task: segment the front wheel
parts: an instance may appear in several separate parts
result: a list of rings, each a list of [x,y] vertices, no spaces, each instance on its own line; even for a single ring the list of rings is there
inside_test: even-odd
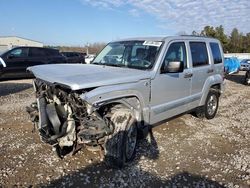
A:
[[[250,84],[250,71],[246,71],[245,78],[245,84],[249,86]]]
[[[108,166],[112,167],[119,168],[123,167],[125,163],[132,160],[134,156],[137,143],[137,129],[136,120],[133,115],[131,111],[129,109],[119,108],[113,112],[111,117],[111,121],[114,127],[114,131],[112,135],[108,136],[104,146],[105,152],[105,161]]]
[[[219,93],[217,91],[211,90],[210,90],[207,96],[205,103],[205,105],[200,107],[198,107],[197,111],[196,109],[196,113],[197,117],[202,118],[210,119],[214,118],[217,112],[219,103]]]

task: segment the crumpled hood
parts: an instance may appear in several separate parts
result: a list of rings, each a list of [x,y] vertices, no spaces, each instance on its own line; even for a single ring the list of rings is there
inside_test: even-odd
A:
[[[42,65],[30,67],[27,69],[34,74],[35,77],[47,81],[51,83],[57,83],[65,85],[69,87],[73,90],[77,90],[87,88],[109,85],[125,83],[134,82],[145,79],[150,78],[150,72],[144,70],[140,70],[125,68],[105,66],[98,65],[84,64],[53,64],[49,65]]]

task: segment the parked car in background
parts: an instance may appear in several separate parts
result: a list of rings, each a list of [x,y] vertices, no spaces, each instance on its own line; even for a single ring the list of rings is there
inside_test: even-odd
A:
[[[249,86],[250,84],[250,70],[249,68],[246,72],[245,77],[245,84]]]
[[[175,37],[158,37],[125,39],[109,43],[99,54],[92,63],[83,66],[79,64],[51,65],[36,66],[28,68],[37,78],[33,82],[37,100],[27,110],[36,126],[42,141],[51,145],[61,158],[68,154],[74,153],[83,146],[92,151],[100,151],[106,163],[111,166],[121,167],[127,162],[132,160],[135,152],[138,135],[146,136],[151,126],[158,123],[186,112],[195,112],[197,117],[211,119],[215,117],[218,108],[220,95],[224,92],[224,65],[223,52],[220,42],[215,39],[204,37],[179,36]]]
[[[61,52],[66,58],[67,63],[78,63],[85,64],[85,55],[86,55],[85,53],[75,52]]]
[[[250,70],[250,59],[243,59],[240,63],[240,69],[241,71],[245,71]]]
[[[97,56],[93,54],[89,54],[85,56],[85,60],[86,64],[90,64],[94,59],[94,58]]]
[[[25,78],[32,77],[31,73],[26,71],[27,67],[44,64],[53,64],[66,63],[66,58],[61,54],[60,54],[58,50],[49,48],[31,47],[16,47],[0,55],[0,79],[2,80],[16,78]]]

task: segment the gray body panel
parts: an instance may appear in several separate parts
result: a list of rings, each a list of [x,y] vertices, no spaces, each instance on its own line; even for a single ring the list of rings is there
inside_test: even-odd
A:
[[[48,82],[62,84],[73,90],[79,90],[87,88],[94,88],[94,89],[81,95],[81,98],[91,105],[100,105],[106,101],[110,101],[128,97],[136,97],[139,101],[141,106],[140,110],[144,121],[148,124],[153,124],[200,106],[204,105],[209,89],[214,85],[220,85],[221,93],[224,87],[223,78],[223,68],[224,62],[214,65],[209,42],[214,42],[220,44],[218,40],[209,38],[184,36],[173,37],[141,38],[126,39],[121,41],[138,40],[145,40],[162,41],[163,45],[154,66],[151,70],[140,70],[124,68],[95,65],[50,65],[30,67],[29,69],[37,77]],[[182,73],[168,73],[160,74],[160,68],[169,46],[172,42],[184,42],[186,46],[187,56],[187,66]],[[193,67],[189,43],[193,41],[204,42],[207,44],[207,48],[209,59],[209,64],[201,67]],[[192,76],[187,78],[184,76],[187,74],[192,74]],[[223,52],[220,45],[220,50],[223,58]],[[210,68],[214,71],[209,72]]]
[[[148,71],[144,71],[132,69],[123,68],[106,66],[86,64],[57,64],[53,65],[45,65],[30,67],[28,68],[36,77],[49,82],[54,83],[62,84],[69,87],[73,90],[77,90],[101,86],[117,84],[135,82],[140,80],[145,79],[150,77],[150,73]]]

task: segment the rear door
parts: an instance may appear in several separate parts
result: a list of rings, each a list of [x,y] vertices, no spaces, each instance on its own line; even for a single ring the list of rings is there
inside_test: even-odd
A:
[[[192,101],[193,101],[189,106],[190,109],[197,107],[199,104],[202,94],[203,87],[206,81],[209,76],[214,74],[214,68],[209,59],[208,50],[208,46],[206,42],[204,41],[190,41],[189,44],[189,48],[191,56],[190,58],[192,66],[192,74],[193,72],[192,81],[191,93]]]
[[[6,65],[6,67],[3,67],[2,73],[3,71],[2,77],[5,78],[14,78],[23,77],[27,75],[26,71],[27,65],[28,67],[27,62],[26,60],[28,56],[29,49],[25,47],[21,47],[23,48],[16,48],[7,53],[2,57]]]
[[[222,49],[220,45],[218,44],[220,43],[214,42],[210,42],[209,44],[211,52],[210,55],[211,53],[211,58],[213,62],[214,66],[214,74],[219,74],[223,75],[224,73],[224,67],[222,55]]]
[[[48,62],[46,63],[52,64],[65,63],[67,58],[68,57],[64,56],[60,53],[59,54],[59,50],[53,49],[48,49],[47,47],[46,52],[48,58]]]
[[[47,62],[47,58],[48,60],[47,54],[46,54],[44,49],[42,48],[32,48],[34,47],[30,48],[29,53],[29,58],[28,60],[29,66],[32,66],[46,64]]]

